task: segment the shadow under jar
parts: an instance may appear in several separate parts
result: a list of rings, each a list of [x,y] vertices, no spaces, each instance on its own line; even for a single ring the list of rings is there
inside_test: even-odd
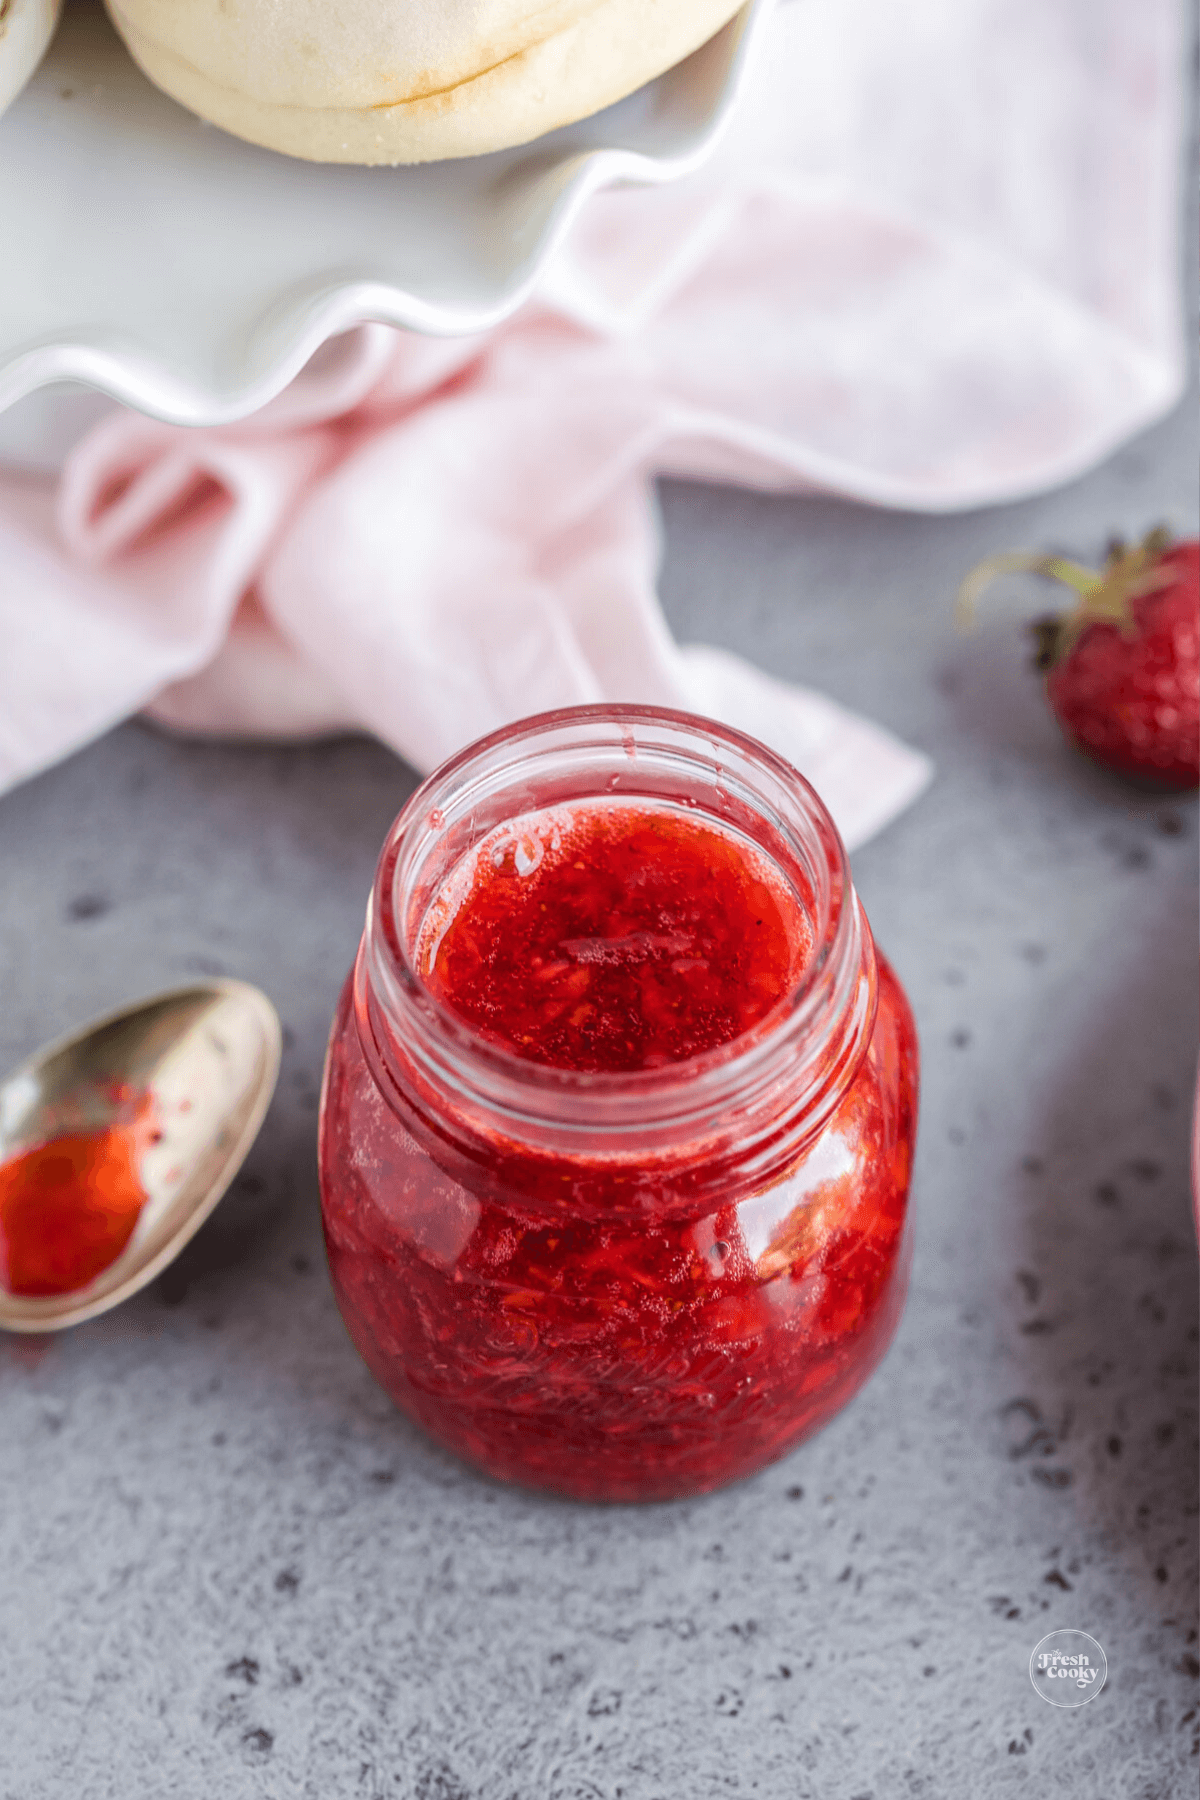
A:
[[[879,1362],[899,1321],[910,1259],[906,1215],[917,1111],[917,1038],[905,994],[874,946],[834,824],[813,790],[789,765],[753,740],[706,720],[645,707],[575,708],[523,721],[467,749],[426,780],[394,823],[381,855],[362,942],[335,1016],[325,1072],[319,1149],[323,1220],[334,1289],[352,1340],[394,1402],[445,1446],[494,1476],[591,1500],[660,1500],[708,1491],[777,1459],[842,1408]]]

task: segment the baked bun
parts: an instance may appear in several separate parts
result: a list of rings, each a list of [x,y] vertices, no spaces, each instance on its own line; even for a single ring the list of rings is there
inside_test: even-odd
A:
[[[202,117],[249,141],[314,161],[391,164],[470,156],[525,142],[596,111],[629,93],[696,49],[738,11],[744,0],[307,0],[106,0],[112,18],[138,64],[159,87]]]
[[[25,84],[40,62],[56,27],[62,0],[0,0],[0,113],[4,110]]]

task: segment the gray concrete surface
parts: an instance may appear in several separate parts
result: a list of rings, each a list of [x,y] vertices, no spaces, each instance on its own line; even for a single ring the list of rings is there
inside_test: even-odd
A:
[[[392,1410],[345,1339],[323,1272],[312,1149],[326,1021],[356,940],[377,846],[413,777],[365,740],[297,750],[186,745],[131,724],[0,802],[0,1065],[129,994],[210,970],[250,977],[272,993],[289,1028],[280,1094],[243,1176],[199,1238],[157,1285],[118,1313],[48,1343],[0,1342],[0,1795],[5,1800],[287,1797],[330,1800],[884,1800],[1015,1795],[1156,1800],[1196,1791],[1196,1251],[1189,1209],[1187,1139],[1197,1051],[1196,807],[1127,790],[1066,751],[1026,665],[1017,586],[1000,590],[985,630],[964,639],[950,623],[955,581],[983,553],[1022,542],[1098,553],[1110,528],[1195,527],[1195,430],[1190,407],[1066,491],[1027,504],[942,521],[680,486],[664,493],[666,604],[680,637],[728,643],[889,723],[938,759],[937,785],[855,862],[868,912],[914,998],[926,1058],[914,1286],[897,1342],[873,1383],[824,1434],[757,1479],[696,1503],[602,1510],[491,1486],[443,1456]],[[1059,1712],[1034,1694],[1026,1669],[1035,1643],[1061,1625],[1088,1630],[1108,1653],[1108,1687],[1085,1709]]]

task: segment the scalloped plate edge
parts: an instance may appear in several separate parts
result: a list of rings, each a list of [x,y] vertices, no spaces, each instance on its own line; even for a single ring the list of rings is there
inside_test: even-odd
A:
[[[226,392],[214,393],[178,377],[165,363],[149,359],[134,348],[83,341],[55,341],[21,352],[0,370],[0,412],[42,388],[62,382],[79,383],[162,421],[191,426],[228,424],[258,411],[289,384],[326,340],[367,322],[383,323],[433,336],[474,335],[497,327],[530,297],[546,265],[558,249],[590,196],[621,181],[642,186],[664,185],[694,173],[708,160],[727,129],[743,87],[750,59],[770,9],[770,0],[751,0],[732,23],[742,28],[731,56],[728,77],[709,125],[692,148],[674,157],[655,157],[629,150],[603,149],[580,153],[577,167],[550,208],[525,272],[492,305],[475,307],[431,302],[404,288],[367,281],[343,283],[307,297],[291,311],[290,323],[274,332],[287,337],[287,345],[258,376]]]

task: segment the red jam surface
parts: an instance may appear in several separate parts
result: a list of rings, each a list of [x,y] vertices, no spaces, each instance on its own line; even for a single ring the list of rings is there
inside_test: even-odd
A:
[[[334,1289],[354,1343],[392,1398],[440,1442],[496,1476],[595,1500],[661,1499],[710,1490],[776,1459],[832,1416],[864,1381],[885,1351],[901,1312],[907,1267],[906,1205],[916,1121],[917,1049],[912,1017],[898,981],[880,958],[876,1020],[865,1056],[831,1119],[778,1180],[681,1207],[673,1172],[659,1160],[638,1168],[611,1175],[613,1205],[605,1206],[608,1164],[565,1156],[529,1191],[525,1165],[502,1144],[472,1168],[376,1080],[383,1060],[403,1064],[404,1050],[369,997],[362,954],[334,1018],[319,1142],[323,1216]],[[418,963],[434,991],[482,1032],[531,1058],[578,1070],[643,1068],[728,1042],[764,1019],[812,954],[808,919],[784,875],[743,841],[680,815],[598,806],[569,834],[555,809],[511,828],[505,856],[459,868],[432,909],[418,943]]]
[[[44,1297],[70,1293],[90,1284],[121,1255],[133,1232],[146,1198],[138,1170],[147,1135],[149,1104],[143,1103],[133,1121],[93,1132],[62,1134],[0,1165],[0,1281],[8,1292],[22,1297]]]
[[[812,943],[807,919],[780,873],[750,844],[674,811],[607,805],[557,809],[512,822],[485,842],[427,920],[417,958],[430,988],[476,1030],[531,1060],[578,1071],[631,1071],[682,1061],[729,1042],[754,1027],[794,986]]]

